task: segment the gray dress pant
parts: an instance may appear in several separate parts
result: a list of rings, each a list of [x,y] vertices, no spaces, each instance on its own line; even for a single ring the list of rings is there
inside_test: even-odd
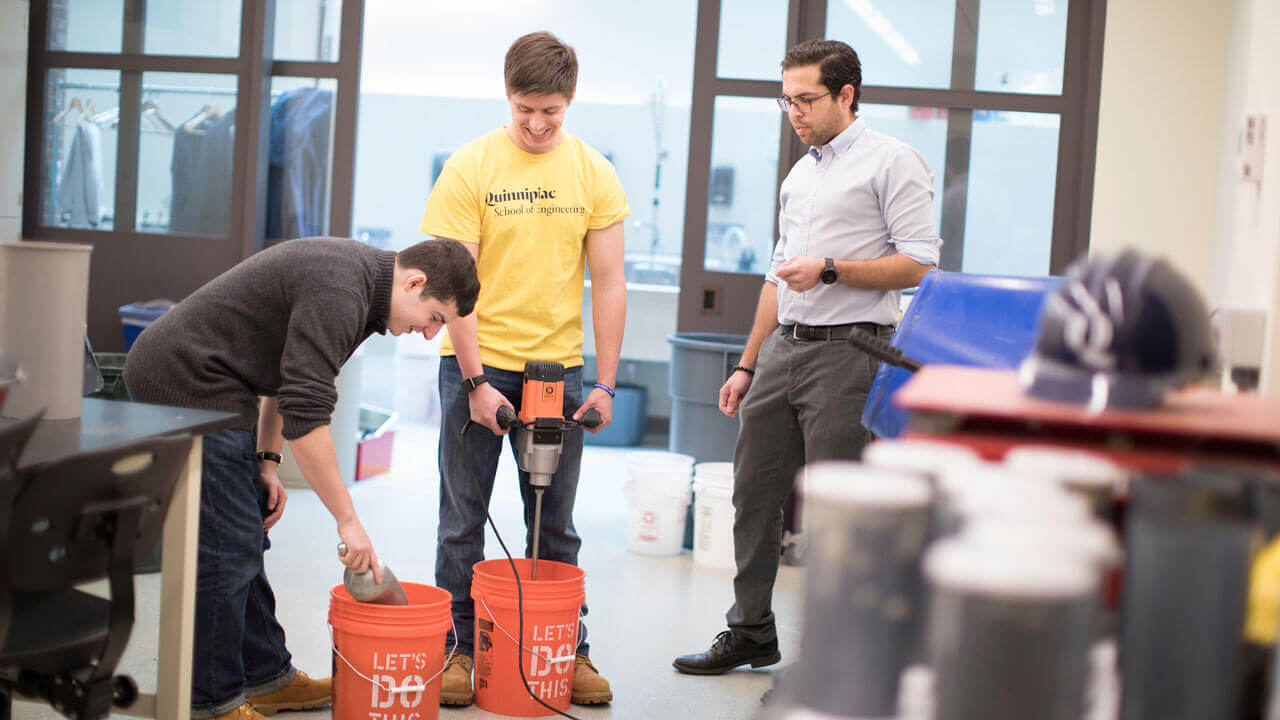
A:
[[[775,618],[770,605],[779,564],[783,526],[783,506],[791,491],[798,470],[806,464],[825,459],[859,459],[863,448],[873,437],[860,423],[861,414],[879,362],[842,340],[798,341],[779,327],[762,345],[753,381],[739,409],[741,428],[735,449],[733,502],[735,509],[734,536],[737,573],[734,580],[735,603],[726,615],[729,627],[739,635],[759,644],[776,640]],[[894,329],[886,326],[879,328],[879,336],[887,340]]]

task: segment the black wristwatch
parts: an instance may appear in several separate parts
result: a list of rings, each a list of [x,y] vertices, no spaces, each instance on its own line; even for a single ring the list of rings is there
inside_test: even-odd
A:
[[[256,454],[259,461],[271,461],[278,465],[282,464],[282,458],[281,454],[268,451],[260,451]]]
[[[481,385],[488,382],[487,378],[483,374],[476,376],[463,379],[460,384],[464,391],[468,395]]]
[[[825,267],[820,275],[820,279],[823,284],[833,284],[837,281],[838,277],[833,258],[829,257],[825,259]]]

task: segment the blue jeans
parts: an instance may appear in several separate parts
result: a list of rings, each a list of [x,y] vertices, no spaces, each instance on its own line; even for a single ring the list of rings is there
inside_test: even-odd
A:
[[[441,486],[435,584],[453,594],[452,608],[458,651],[474,656],[474,604],[470,592],[474,564],[484,559],[484,526],[504,438],[475,423],[462,435],[462,429],[470,418],[468,395],[461,389],[462,374],[455,356],[441,357],[439,379],[442,413],[439,447]],[[562,454],[551,485],[544,490],[539,558],[576,565],[581,541],[574,527],[572,517],[583,447],[582,430],[564,433]],[[483,367],[490,384],[520,410],[523,373]],[[520,471],[519,486],[524,505],[525,533],[525,557],[531,557],[534,493],[527,473]],[[565,404],[571,413],[582,404],[582,368],[565,368]],[[578,653],[588,654],[586,626],[580,622]],[[516,456],[515,433],[508,435],[512,452]],[[452,648],[453,636],[451,632],[446,645]],[[585,616],[588,610],[584,604],[580,615]]]
[[[201,500],[196,595],[192,697],[192,718],[212,717],[240,706],[247,697],[271,692],[291,683],[296,673],[285,645],[285,633],[275,617],[275,598],[264,571],[264,551],[271,546],[261,523],[268,512],[256,452],[256,434],[253,430],[233,429],[206,434],[203,439]]]

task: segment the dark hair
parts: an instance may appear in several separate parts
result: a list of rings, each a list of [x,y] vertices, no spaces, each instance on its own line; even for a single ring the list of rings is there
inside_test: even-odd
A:
[[[810,65],[818,65],[820,69],[820,81],[834,96],[838,95],[845,85],[853,85],[854,95],[851,110],[856,113],[861,95],[862,73],[859,57],[851,46],[840,41],[813,39],[801,43],[788,50],[781,64],[783,70]]]
[[[504,72],[506,88],[509,93],[550,95],[560,93],[570,100],[574,96],[578,71],[577,59],[572,47],[562,42],[550,32],[534,32],[520,37],[511,45],[505,57]]]
[[[398,253],[396,259],[397,264],[402,268],[422,271],[426,276],[426,281],[421,295],[433,297],[443,302],[455,301],[459,316],[469,315],[474,309],[480,287],[474,260],[470,253],[459,241],[441,238],[420,242]]]

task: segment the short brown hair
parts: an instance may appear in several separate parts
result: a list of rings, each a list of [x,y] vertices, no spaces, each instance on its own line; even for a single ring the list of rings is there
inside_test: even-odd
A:
[[[572,47],[562,42],[550,32],[534,32],[520,37],[511,45],[505,57],[504,72],[507,93],[548,95],[560,93],[570,100],[574,95],[578,70],[576,55]]]
[[[457,240],[440,238],[420,242],[398,253],[395,261],[402,268],[422,271],[426,276],[426,280],[421,295],[435,298],[443,302],[455,301],[459,316],[469,315],[474,309],[480,287],[474,260],[469,251]]]
[[[834,96],[838,95],[845,85],[851,85],[855,91],[851,109],[856,114],[861,95],[862,79],[862,71],[859,57],[852,47],[840,41],[813,39],[801,43],[788,50],[781,65],[783,70],[812,65],[818,65],[820,70],[820,81]]]

